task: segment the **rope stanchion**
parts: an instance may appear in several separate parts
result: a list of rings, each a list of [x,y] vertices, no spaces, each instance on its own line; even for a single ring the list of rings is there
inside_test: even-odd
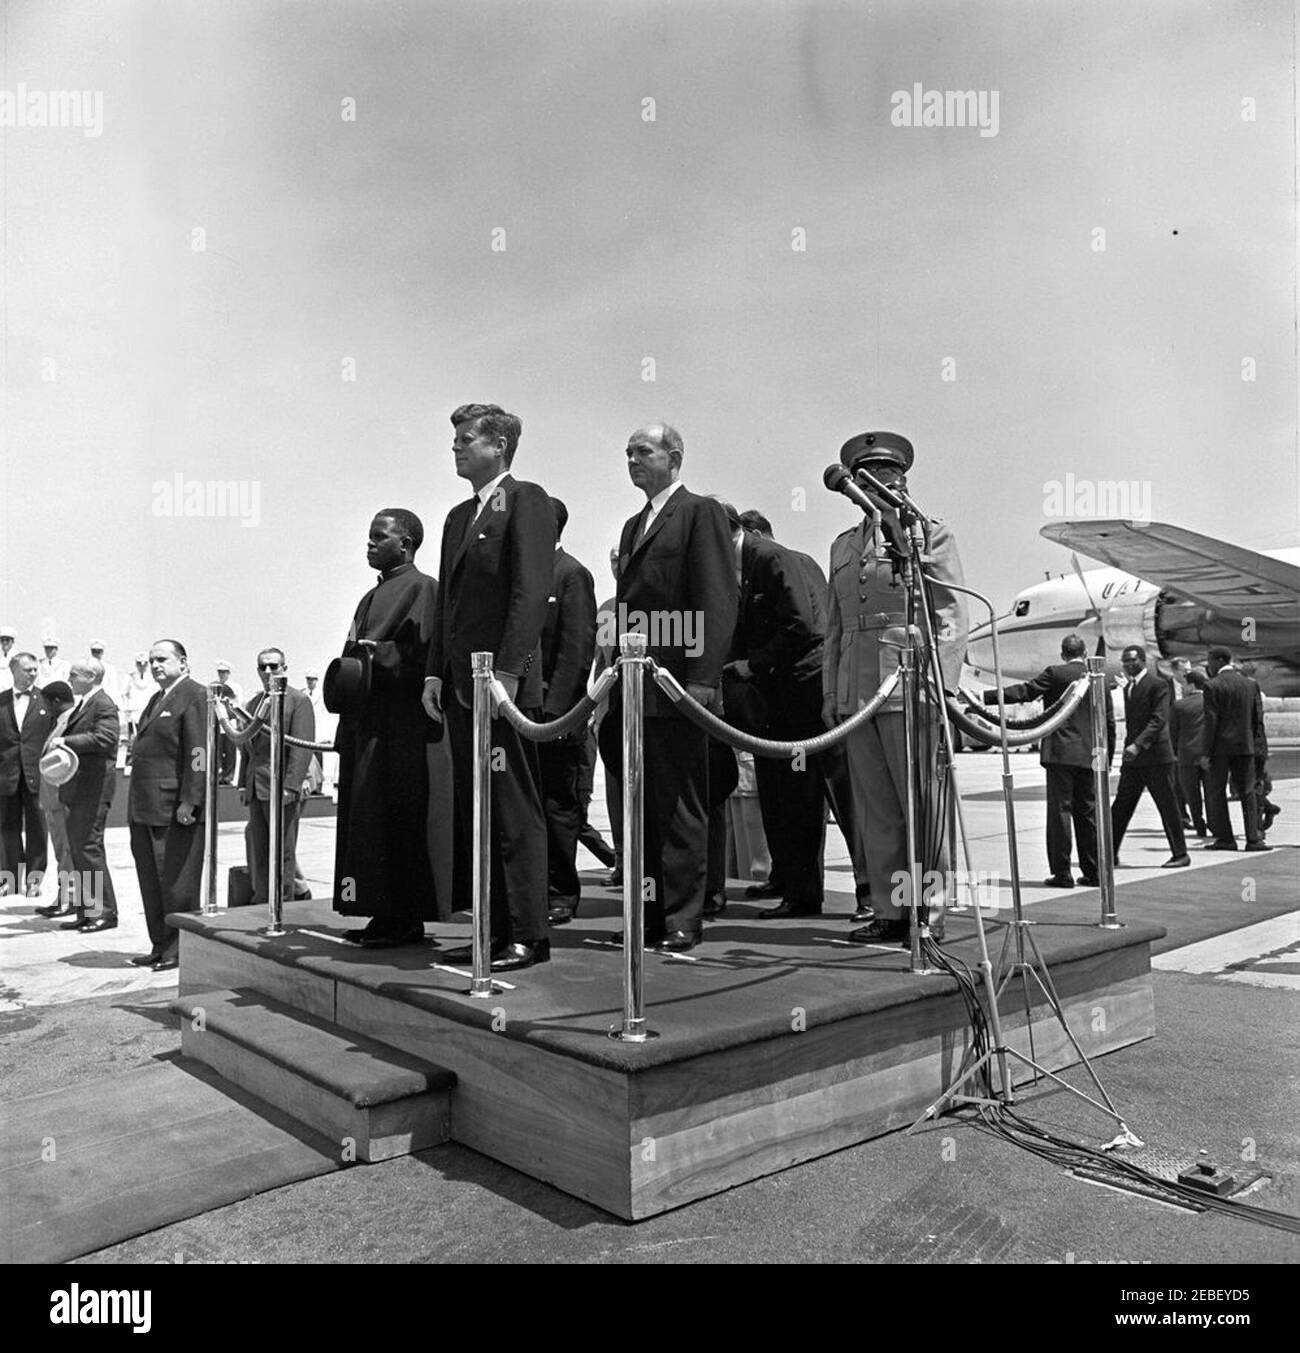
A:
[[[1123,928],[1117,918],[1115,900],[1113,835],[1110,811],[1109,777],[1110,753],[1106,703],[1110,698],[1106,686],[1105,657],[1087,658],[1088,680],[1092,695],[1091,709],[1095,790],[1096,845],[1097,873],[1102,906],[1099,928],[1108,929]]]
[[[622,1024],[609,1029],[610,1037],[626,1042],[643,1043],[655,1036],[647,1028],[644,1005],[644,774],[643,679],[646,666],[653,661],[647,657],[647,636],[636,632],[621,635],[619,665],[622,670],[622,752],[624,879],[623,888],[623,945],[624,1003]]]
[[[204,824],[205,846],[205,885],[203,911],[204,916],[214,916],[218,912],[217,889],[217,867],[219,770],[217,748],[218,741],[217,726],[220,706],[219,691],[223,683],[213,682],[207,686],[207,696],[205,730],[205,813]]]
[[[1015,726],[1009,722],[975,712],[952,697],[947,697],[946,704],[950,719],[965,733],[977,741],[989,745],[1002,744],[1004,730],[1006,747],[1019,747],[1031,745],[1055,732],[1072,717],[1088,693],[1088,678],[1082,676],[1070,686],[1050,712],[1033,725],[1023,724]]]
[[[275,938],[285,934],[283,923],[283,878],[284,864],[282,844],[284,837],[284,730],[283,725],[284,703],[287,679],[283,674],[270,676],[268,695],[270,736],[268,823],[268,925],[263,933]],[[249,793],[254,792],[253,777],[249,775]]]
[[[489,998],[503,989],[491,979],[490,933],[491,827],[491,693],[493,653],[477,651],[471,654],[473,685],[472,728],[472,913],[473,922],[471,998]],[[449,698],[456,698],[448,687]]]
[[[603,671],[590,690],[581,697],[570,710],[555,720],[538,723],[524,715],[506,693],[500,681],[495,676],[491,679],[490,688],[496,715],[505,718],[525,739],[536,742],[554,741],[585,727],[591,715],[603,701],[617,678],[617,667],[611,666]]]
[[[674,703],[679,711],[711,735],[733,747],[767,758],[790,758],[800,753],[813,756],[836,744],[873,717],[892,694],[900,678],[897,669],[886,677],[868,703],[833,729],[800,741],[780,741],[764,739],[735,728],[694,700],[675,677],[648,657],[646,662],[657,684]]]

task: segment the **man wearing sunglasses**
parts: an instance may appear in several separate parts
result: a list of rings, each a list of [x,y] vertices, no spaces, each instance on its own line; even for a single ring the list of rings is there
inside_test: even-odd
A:
[[[269,902],[270,733],[269,728],[269,692],[272,677],[287,674],[287,663],[283,651],[275,647],[262,650],[257,657],[257,672],[263,690],[249,699],[245,707],[252,716],[264,712],[268,723],[245,747],[240,785],[242,800],[248,808],[245,842],[253,906]],[[311,758],[311,750],[285,741],[281,854],[282,901],[290,901],[294,890],[294,864],[300,812]],[[283,706],[283,729],[288,736],[308,742],[315,739],[315,717],[310,698],[302,691],[286,685]]]

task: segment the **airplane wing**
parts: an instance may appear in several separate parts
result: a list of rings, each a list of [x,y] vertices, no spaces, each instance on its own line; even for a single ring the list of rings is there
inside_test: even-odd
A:
[[[1248,616],[1267,621],[1293,621],[1300,617],[1300,567],[1182,528],[1159,522],[1142,523],[1120,519],[1055,523],[1041,528],[1041,536],[1121,569],[1229,617]]]

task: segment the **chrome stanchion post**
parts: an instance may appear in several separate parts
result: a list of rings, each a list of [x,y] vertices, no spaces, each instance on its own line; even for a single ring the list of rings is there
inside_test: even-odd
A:
[[[922,902],[924,881],[921,862],[918,857],[918,836],[916,819],[918,803],[917,783],[918,769],[916,762],[914,745],[917,729],[917,676],[909,626],[908,640],[900,650],[900,683],[902,692],[905,754],[905,782],[906,804],[905,817],[908,864],[908,907],[910,968],[913,973],[926,973],[929,969],[922,953],[918,909]]]
[[[269,763],[268,838],[268,925],[264,933],[270,936],[283,935],[283,859],[284,819],[283,800],[284,778],[284,730],[283,711],[287,677],[281,674],[270,677],[268,692],[270,749]],[[252,777],[250,773],[250,792],[252,788]]]
[[[643,687],[648,636],[630,632],[621,636],[623,821],[623,907],[624,1003],[622,1024],[610,1030],[612,1036],[623,1041],[644,1042],[649,1037],[644,1012],[644,808]]]
[[[217,915],[218,909],[217,895],[218,785],[218,745],[217,704],[222,683],[212,682],[207,685],[205,740],[205,812],[204,825],[205,847],[205,884],[203,910],[205,916]]]
[[[484,999],[500,992],[501,988],[492,981],[490,974],[491,919],[490,902],[491,870],[491,794],[490,775],[493,656],[492,652],[474,652],[471,656],[473,685],[472,728],[472,783],[473,805],[472,856],[473,965],[471,986],[468,995]],[[455,699],[455,693],[448,688],[448,699]]]
[[[1102,906],[1099,928],[1112,929],[1122,928],[1117,918],[1115,904],[1114,857],[1109,788],[1109,764],[1110,754],[1105,704],[1110,698],[1106,685],[1104,656],[1087,657],[1087,663],[1091,708],[1095,797],[1096,845],[1098,876]]]

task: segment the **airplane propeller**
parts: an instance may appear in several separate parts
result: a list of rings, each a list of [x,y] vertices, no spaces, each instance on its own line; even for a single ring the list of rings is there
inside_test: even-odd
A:
[[[1095,652],[1095,656],[1105,657],[1107,652],[1105,636],[1100,611],[1087,583],[1085,574],[1081,567],[1077,554],[1072,551],[1070,557],[1073,568],[1082,586],[1089,605],[1088,618],[1097,624],[1098,637]]]

